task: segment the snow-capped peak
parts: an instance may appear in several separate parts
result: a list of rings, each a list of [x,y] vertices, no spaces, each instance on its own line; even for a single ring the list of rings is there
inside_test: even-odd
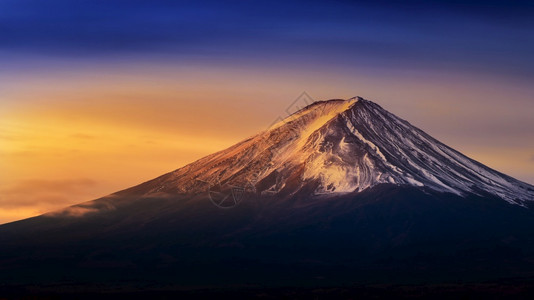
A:
[[[300,110],[266,130],[225,150],[215,153],[177,170],[137,187],[150,193],[165,192],[193,193],[205,189],[205,185],[213,182],[252,187],[257,194],[291,194],[304,189],[313,191],[311,195],[323,195],[358,192],[382,183],[415,186],[436,191],[461,195],[490,193],[512,203],[522,205],[526,201],[534,200],[534,186],[519,181],[485,166],[467,157],[438,141],[416,127],[388,112],[375,103],[360,97],[354,97],[346,100],[340,99],[316,102]]]

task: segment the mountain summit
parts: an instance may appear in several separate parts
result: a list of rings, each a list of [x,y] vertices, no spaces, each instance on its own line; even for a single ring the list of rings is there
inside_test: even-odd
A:
[[[369,284],[401,284],[500,280],[508,278],[534,278],[534,212],[529,208],[534,198],[534,187],[491,169],[461,154],[372,102],[359,97],[346,100],[318,101],[300,110],[266,130],[235,145],[152,180],[105,197],[32,218],[0,226],[0,292],[20,292],[20,286],[39,287],[46,291],[67,292],[74,288],[100,292],[195,289],[200,287],[213,288],[304,286],[341,286]]]

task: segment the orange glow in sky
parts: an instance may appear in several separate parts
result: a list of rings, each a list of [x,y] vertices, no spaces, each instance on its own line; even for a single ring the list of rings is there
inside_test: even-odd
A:
[[[534,183],[534,132],[533,107],[529,104],[534,93],[526,84],[496,84],[489,79],[471,80],[468,86],[462,78],[445,74],[433,76],[417,74],[369,74],[353,72],[349,78],[344,74],[333,74],[327,70],[281,71],[223,67],[169,67],[152,65],[133,68],[129,67],[95,68],[80,70],[20,73],[2,79],[0,89],[0,223],[26,218],[77,203],[94,199],[137,184],[178,168],[203,156],[222,149],[264,129],[280,116],[285,117],[285,109],[304,90],[317,100],[352,97],[359,95],[374,101],[450,146],[487,165],[529,183]]]

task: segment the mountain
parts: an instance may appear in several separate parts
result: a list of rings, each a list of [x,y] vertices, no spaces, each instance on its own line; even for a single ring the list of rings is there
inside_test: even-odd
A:
[[[463,155],[370,101],[357,97],[346,100],[316,101],[268,129],[235,145],[152,180],[105,197],[32,218],[0,226],[0,283],[0,289],[10,293],[97,291],[193,290],[203,288],[244,289],[382,284],[437,284],[445,282],[477,282],[514,279],[529,280],[534,274],[534,214],[530,208],[534,199],[534,187],[485,166]]]
[[[489,168],[448,147],[412,125],[390,113],[371,101],[358,97],[347,100],[334,100],[317,102],[297,112],[268,130],[235,145],[147,183],[131,189],[146,195],[161,193],[198,193],[206,190],[206,185],[220,183],[245,188],[261,193],[292,195],[303,189],[312,190],[311,195],[332,195],[356,192],[384,183],[421,187],[435,191],[460,195],[491,193],[510,203],[525,206],[534,199],[533,187]]]

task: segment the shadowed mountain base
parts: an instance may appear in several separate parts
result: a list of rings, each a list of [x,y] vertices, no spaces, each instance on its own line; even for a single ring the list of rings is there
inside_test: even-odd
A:
[[[29,292],[127,292],[151,290],[166,293],[196,289],[209,293],[206,289],[245,289],[244,294],[266,289],[276,294],[276,287],[300,287],[302,293],[311,292],[310,287],[342,287],[359,290],[358,286],[381,286],[378,290],[387,294],[396,289],[395,285],[430,285],[439,290],[444,282],[459,289],[466,283],[500,282],[507,279],[534,278],[534,216],[530,210],[504,202],[496,198],[474,196],[463,198],[450,194],[427,192],[414,188],[383,184],[366,191],[334,198],[312,199],[294,197],[290,200],[266,197],[248,198],[235,208],[227,210],[218,209],[207,200],[197,201],[206,195],[198,195],[194,205],[185,198],[168,197],[152,198],[113,198],[116,209],[84,217],[42,216],[1,226],[0,281],[6,294],[18,286]],[[165,212],[154,219],[149,218],[154,211]],[[111,201],[105,198],[96,201]]]

